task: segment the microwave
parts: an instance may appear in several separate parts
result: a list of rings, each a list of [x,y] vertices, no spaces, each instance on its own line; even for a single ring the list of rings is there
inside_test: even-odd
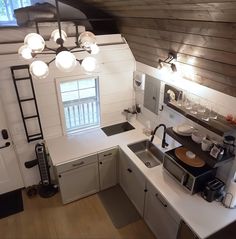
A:
[[[175,149],[172,149],[172,150],[165,152],[163,163],[163,167],[166,172],[170,175],[182,186],[189,192],[192,194],[196,193],[203,190],[206,183],[214,178],[216,173],[216,169],[212,168],[207,165],[205,165],[202,167],[193,167],[186,164],[177,158],[175,154]]]

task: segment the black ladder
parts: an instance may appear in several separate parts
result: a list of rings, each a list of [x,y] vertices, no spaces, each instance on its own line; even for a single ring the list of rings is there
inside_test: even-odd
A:
[[[30,142],[38,140],[43,139],[43,134],[38,109],[33,83],[33,82],[29,69],[29,65],[19,65],[17,66],[12,66],[11,69],[12,76],[15,88],[18,101],[24,126],[25,131],[28,143],[29,142]],[[23,82],[27,82],[25,81],[29,81],[29,87],[28,87],[30,92],[26,92],[32,96],[29,97],[22,97],[20,86]],[[26,115],[24,112],[24,104],[25,102],[29,102],[34,105],[33,106],[35,112],[31,114]],[[35,120],[38,125],[36,133],[35,130],[31,135],[29,132],[29,122],[31,120]],[[16,76],[20,74],[20,77]]]

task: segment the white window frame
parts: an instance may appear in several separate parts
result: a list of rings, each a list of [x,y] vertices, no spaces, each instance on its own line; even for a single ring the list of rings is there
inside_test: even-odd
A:
[[[88,77],[87,75],[85,76],[73,76],[69,77],[57,78],[55,79],[56,85],[56,90],[58,103],[60,116],[61,123],[63,135],[73,134],[74,133],[83,131],[95,128],[99,128],[101,123],[101,108],[100,101],[99,82],[99,78],[98,76],[94,76]],[[68,132],[66,127],[66,123],[64,111],[64,107],[62,99],[60,85],[61,83],[73,81],[78,80],[85,80],[87,79],[95,79],[96,81],[96,92],[98,100],[99,110],[99,120],[98,125],[89,127],[87,128],[80,129],[76,129],[72,131]]]
[[[14,3],[13,5],[14,0],[8,0],[9,2],[9,3],[8,5],[6,0],[4,0],[5,4],[6,13],[7,11],[8,13],[8,20],[4,21],[1,21],[0,19],[0,26],[17,26],[17,22],[14,16]],[[32,5],[34,1],[30,0],[30,4],[26,4],[26,5],[21,1],[19,1],[19,5],[18,8],[20,8],[30,6]]]

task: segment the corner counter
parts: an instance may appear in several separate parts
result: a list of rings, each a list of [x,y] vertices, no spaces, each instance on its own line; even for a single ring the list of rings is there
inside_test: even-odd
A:
[[[130,131],[107,137],[101,129],[96,129],[85,131],[68,136],[64,136],[52,139],[46,141],[53,165],[54,166],[58,166],[89,155],[117,146],[119,146],[122,150],[132,161],[146,178],[162,195],[176,211],[180,216],[189,226],[199,238],[206,238],[225,227],[236,220],[236,209],[228,209],[218,202],[214,202],[210,203],[204,200],[199,194],[191,195],[164,171],[162,165],[157,166],[153,168],[147,168],[141,161],[127,146],[128,144],[148,138],[142,133],[143,125],[136,121],[130,123],[136,128]],[[161,145],[161,140],[155,136],[154,143],[155,145],[162,150]]]

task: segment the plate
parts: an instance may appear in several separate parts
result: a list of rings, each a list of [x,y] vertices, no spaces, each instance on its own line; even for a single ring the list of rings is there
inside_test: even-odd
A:
[[[177,128],[178,132],[186,134],[192,134],[194,130],[194,127],[190,125],[186,124],[181,125],[177,126]]]
[[[173,131],[177,134],[183,136],[191,136],[192,133],[186,133],[180,132],[178,131],[178,127],[173,127]]]

